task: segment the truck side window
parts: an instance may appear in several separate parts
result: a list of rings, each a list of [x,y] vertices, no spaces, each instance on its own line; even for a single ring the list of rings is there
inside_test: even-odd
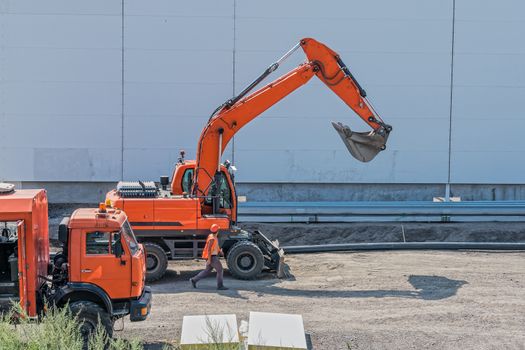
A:
[[[106,232],[96,231],[94,232],[88,232],[86,236],[86,254],[95,255],[101,255],[114,254],[114,245],[116,241],[120,239],[120,234],[116,232]]]
[[[193,183],[194,169],[187,169],[184,173],[182,179],[182,185],[181,183],[182,190],[183,192],[190,193]]]

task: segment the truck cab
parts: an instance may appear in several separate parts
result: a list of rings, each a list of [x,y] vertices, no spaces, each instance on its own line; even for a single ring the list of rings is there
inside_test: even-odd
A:
[[[137,241],[125,213],[120,210],[102,208],[78,209],[68,218],[64,218],[59,226],[58,238],[63,248],[50,259],[48,229],[48,204],[45,190],[17,190],[0,194],[0,299],[4,306],[12,301],[18,301],[27,317],[36,318],[46,310],[44,302],[60,307],[68,306],[79,318],[83,334],[88,335],[101,323],[108,334],[112,335],[114,320],[130,315],[131,321],[141,321],[146,319],[149,314],[151,306],[151,291],[145,284],[146,269],[144,248]]]

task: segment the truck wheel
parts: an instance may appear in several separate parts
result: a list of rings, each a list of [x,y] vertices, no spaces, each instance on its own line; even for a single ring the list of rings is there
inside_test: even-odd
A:
[[[168,263],[168,258],[166,253],[162,247],[157,244],[149,242],[145,242],[144,245],[146,252],[146,266],[147,270],[146,277],[146,281],[149,282],[157,281],[163,277],[166,271]]]
[[[108,313],[96,303],[88,301],[76,301],[69,304],[70,311],[77,318],[84,343],[85,349],[89,340],[89,339],[96,330],[99,323],[105,331],[108,337],[112,337],[113,331],[113,323]]]
[[[247,241],[240,241],[236,243],[229,249],[227,257],[227,264],[230,271],[233,276],[239,279],[247,280],[256,278],[261,273],[264,266],[264,257],[260,249],[253,242]]]

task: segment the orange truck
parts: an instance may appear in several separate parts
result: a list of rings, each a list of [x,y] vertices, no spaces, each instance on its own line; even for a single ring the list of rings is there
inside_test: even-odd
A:
[[[212,224],[218,224],[220,228],[219,242],[225,254],[229,270],[233,276],[242,279],[253,279],[265,268],[279,271],[284,257],[277,244],[269,240],[260,231],[248,232],[237,227],[237,210],[238,206],[233,173],[234,168],[228,161],[222,162],[222,155],[229,142],[240,129],[275,104],[316,76],[330,89],[372,129],[367,132],[355,132],[341,123],[332,123],[351,154],[360,161],[368,162],[384,149],[392,127],[384,122],[370,104],[363,89],[338,54],[323,44],[311,38],[304,38],[282,57],[270,66],[238,95],[219,106],[211,115],[198,140],[196,160],[185,160],[183,151],[170,180],[165,176],[160,178],[160,186],[153,182],[120,182],[117,187],[106,195],[106,201],[115,207],[125,210],[129,216],[131,224],[138,238],[145,246],[147,254],[147,280],[157,280],[164,275],[169,259],[184,257],[197,257],[203,246],[204,240]],[[299,48],[303,49],[307,60],[294,69],[257,90],[252,91],[286,59]]]
[[[51,258],[48,233],[48,202],[45,190],[14,190],[13,186],[0,185],[0,299],[4,307],[16,299],[29,318],[36,318],[46,310],[45,303],[62,307],[67,305],[78,317],[83,336],[90,334],[100,322],[108,334],[112,335],[114,320],[130,315],[131,321],[143,321],[149,315],[152,297],[150,288],[145,285],[145,254],[143,246],[138,243],[125,213],[119,210],[100,208],[76,210],[69,218],[64,218],[57,229],[62,249]]]

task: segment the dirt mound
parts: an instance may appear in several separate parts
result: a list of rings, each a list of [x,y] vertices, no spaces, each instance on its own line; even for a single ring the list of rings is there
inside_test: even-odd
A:
[[[403,231],[406,242],[441,241],[474,242],[525,242],[525,223],[477,222],[475,223],[341,223],[319,224],[292,224],[246,223],[240,224],[243,228],[252,231],[258,229],[272,239],[278,239],[282,246],[297,245],[331,244],[344,243],[382,242],[403,242]]]

